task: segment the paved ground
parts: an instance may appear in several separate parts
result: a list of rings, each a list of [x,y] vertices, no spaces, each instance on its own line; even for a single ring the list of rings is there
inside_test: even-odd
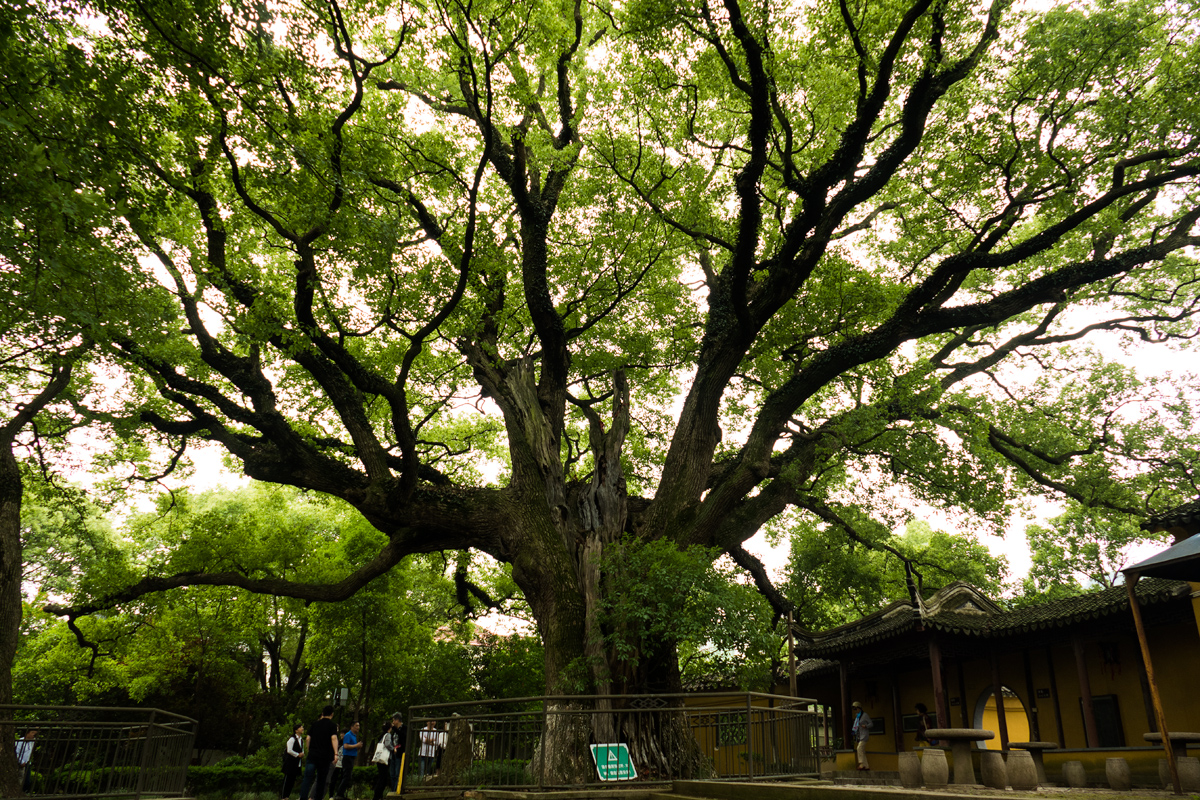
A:
[[[984,788],[950,787],[944,790],[910,789],[894,786],[834,785],[827,782],[793,783],[746,783],[691,781],[680,781],[672,788],[665,787],[655,790],[629,788],[622,790],[579,790],[567,792],[527,792],[479,790],[462,793],[468,800],[615,800],[622,798],[629,800],[941,800],[994,798],[1004,800],[1172,800],[1177,796],[1170,791],[1141,789],[1125,792],[1096,788],[1079,789],[1044,787],[1034,791],[995,790]],[[434,800],[428,794],[413,792],[420,800]],[[1181,797],[1200,800],[1200,794],[1185,794]]]

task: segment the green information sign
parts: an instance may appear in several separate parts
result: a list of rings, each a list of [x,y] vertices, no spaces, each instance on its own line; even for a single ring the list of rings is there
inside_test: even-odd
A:
[[[636,771],[632,763],[628,748],[625,744],[617,743],[613,744],[594,744],[590,746],[600,781],[632,780],[637,778]]]

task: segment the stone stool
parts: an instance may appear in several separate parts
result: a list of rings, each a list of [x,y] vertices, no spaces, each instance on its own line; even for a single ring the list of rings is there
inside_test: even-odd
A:
[[[1177,758],[1177,766],[1182,790],[1189,793],[1200,792],[1200,759],[1193,757],[1185,757]]]
[[[949,770],[944,750],[933,747],[927,747],[922,751],[921,762],[921,777],[926,788],[938,789],[947,787],[949,777]]]
[[[1014,790],[1032,790],[1037,788],[1039,781],[1037,766],[1030,751],[1022,750],[1010,750],[1008,755],[1007,768],[1009,782]]]
[[[983,785],[989,788],[1004,790],[1008,784],[1008,777],[1003,752],[995,750],[982,750],[981,755],[981,778]]]
[[[1125,758],[1121,757],[1106,758],[1106,775],[1110,788],[1117,791],[1129,791],[1131,787],[1131,776],[1129,764]]]
[[[1086,786],[1086,773],[1081,761],[1069,761],[1064,763],[1062,769],[1063,780],[1065,785],[1071,788],[1082,788]]]
[[[1179,775],[1181,788],[1185,792],[1200,792],[1200,759],[1185,756],[1177,759],[1176,764]],[[1171,778],[1167,759],[1163,758],[1158,760],[1158,774],[1161,785],[1168,790],[1173,790],[1173,784]]]
[[[1026,751],[1031,755],[1036,771],[1038,785],[1048,783],[1044,765],[1043,751],[1053,749],[1058,749],[1059,745],[1055,742],[1039,741],[1030,741],[1026,742],[1009,742],[1009,748]]]
[[[911,789],[920,787],[922,782],[920,756],[915,752],[899,752],[898,757],[898,768],[902,787]]]

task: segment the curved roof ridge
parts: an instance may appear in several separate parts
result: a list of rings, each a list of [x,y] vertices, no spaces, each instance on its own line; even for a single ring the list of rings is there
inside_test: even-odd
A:
[[[956,582],[940,589],[926,603],[931,611],[923,616],[910,600],[901,600],[850,623],[813,634],[812,641],[798,645],[796,651],[804,657],[836,657],[837,653],[876,641],[893,638],[923,625],[950,633],[985,638],[1010,636],[1041,629],[1064,627],[1088,620],[1120,613],[1128,613],[1129,605],[1127,591],[1123,585],[1007,610],[982,594],[979,589],[963,582]],[[1186,582],[1144,577],[1135,587],[1140,604],[1149,605],[1190,597],[1190,587]]]

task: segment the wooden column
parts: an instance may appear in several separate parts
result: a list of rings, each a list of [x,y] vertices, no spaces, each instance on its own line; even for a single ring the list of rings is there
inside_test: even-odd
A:
[[[797,697],[798,693],[795,658],[793,628],[793,611],[788,611],[788,649],[789,671],[789,684],[790,696]]]
[[[997,705],[997,716],[1001,749],[1007,752],[1009,743],[1005,703],[997,655],[993,649],[991,656],[991,667],[993,690]]]
[[[1126,573],[1127,591],[1145,667],[1159,729],[1166,754],[1175,794],[1180,796],[1182,792],[1175,755],[1165,721],[1165,715],[1154,677],[1153,669],[1139,603],[1135,593],[1135,587],[1139,575]]]
[[[851,721],[850,716],[849,681],[849,671],[847,662],[843,659],[839,664],[841,705],[839,709],[838,724],[838,730],[842,731],[843,749],[848,746],[852,748],[853,744],[850,740]]]
[[[1057,735],[1058,737],[1057,742],[1062,749],[1066,747],[1062,713],[1057,686],[1056,674],[1052,654],[1052,649],[1048,646],[1046,649],[1046,657],[1051,693],[1055,714]]]
[[[904,751],[903,735],[901,719],[902,715],[899,688],[895,670],[890,673],[893,704],[893,723],[894,737],[896,752],[899,753]]]
[[[937,719],[938,727],[950,727],[951,725],[947,703],[943,673],[943,660],[936,632],[930,630],[929,635],[929,648],[935,705],[935,712]]]
[[[969,713],[966,692],[965,675],[963,667],[963,660],[960,656],[956,661],[958,677],[958,685],[960,696],[960,716],[962,728],[971,728],[975,727]]]
[[[1087,748],[1094,748],[1099,747],[1099,738],[1095,718],[1090,683],[1085,656],[1085,648],[1082,639],[1078,636],[1073,636],[1073,644],[1076,664],[1082,703]]]
[[[1030,729],[1030,741],[1041,741],[1037,704],[1036,689],[1032,674],[1031,661],[1029,649],[1025,648],[1023,652],[1023,661],[1028,705],[1026,711]]]

